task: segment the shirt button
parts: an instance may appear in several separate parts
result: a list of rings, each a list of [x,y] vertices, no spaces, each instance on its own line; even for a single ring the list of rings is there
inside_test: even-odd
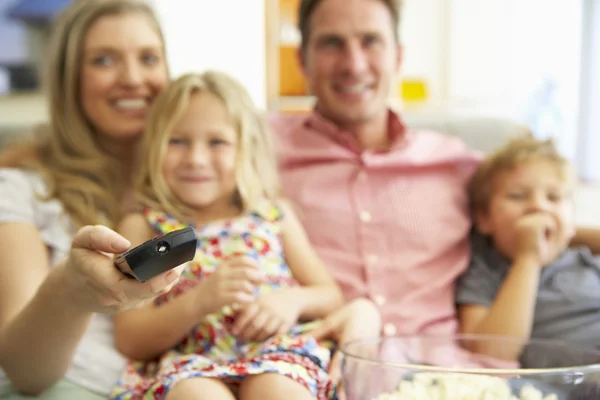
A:
[[[381,307],[381,306],[385,305],[386,301],[386,299],[384,296],[380,295],[375,295],[373,298],[373,300],[375,303],[377,305]]]
[[[367,223],[371,221],[372,217],[370,213],[366,211],[361,211],[359,216],[361,221]]]
[[[396,335],[397,331],[397,329],[395,325],[390,323],[386,323],[383,328],[383,332],[385,336],[392,336]]]

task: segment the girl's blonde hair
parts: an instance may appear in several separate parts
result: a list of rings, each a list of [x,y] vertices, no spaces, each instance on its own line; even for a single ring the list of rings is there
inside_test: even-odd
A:
[[[470,183],[469,192],[472,212],[487,212],[497,176],[501,173],[515,168],[526,163],[534,161],[546,161],[555,165],[566,185],[571,189],[575,182],[574,170],[568,160],[559,153],[552,139],[544,140],[537,139],[531,135],[512,139],[505,145],[496,151],[488,155],[478,168]]]
[[[186,74],[171,83],[165,91],[159,95],[152,107],[146,131],[140,151],[143,158],[141,162],[136,184],[136,192],[141,206],[161,210],[179,219],[183,219],[192,214],[192,210],[181,202],[171,191],[162,174],[162,166],[171,133],[174,127],[189,107],[191,97],[196,94],[207,93],[217,97],[223,104],[238,134],[236,169],[237,192],[235,200],[243,210],[247,211],[255,207],[260,198],[275,200],[280,193],[276,162],[271,140],[271,133],[264,120],[259,114],[245,88],[234,79],[225,74],[213,71],[208,71],[201,74]]]
[[[102,17],[137,13],[144,16],[155,30],[164,45],[164,38],[158,21],[151,7],[142,0],[79,0],[72,3],[57,19],[49,45],[45,75],[45,88],[50,119],[49,124],[43,127],[33,142],[23,143],[7,151],[0,160],[0,166],[9,167],[30,168],[42,173],[48,185],[48,199],[58,199],[77,226],[101,223],[114,226],[122,216],[120,202],[129,179],[124,172],[124,163],[103,151],[98,144],[100,138],[84,110],[80,98],[81,64],[84,40],[90,27]]]

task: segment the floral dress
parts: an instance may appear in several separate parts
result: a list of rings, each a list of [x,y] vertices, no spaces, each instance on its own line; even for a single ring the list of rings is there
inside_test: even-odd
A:
[[[164,399],[168,391],[180,380],[200,377],[221,378],[226,384],[234,386],[247,376],[268,373],[282,374],[304,385],[317,400],[335,399],[335,390],[327,374],[332,346],[329,342],[319,342],[307,335],[302,335],[311,324],[299,324],[286,334],[276,335],[263,342],[239,342],[229,331],[235,317],[233,310],[227,306],[217,313],[211,314],[198,321],[197,325],[172,349],[155,360],[148,362],[130,361],[109,398],[119,400],[148,399]],[[281,221],[283,216],[280,208],[265,200],[256,210],[240,217],[212,223],[194,229],[199,239],[195,259],[189,263],[176,286],[167,294],[156,299],[157,305],[167,302],[191,288],[214,272],[221,262],[229,258],[244,255],[253,257],[257,260],[267,276],[268,283],[257,288],[259,294],[298,285],[284,259],[281,237]],[[145,209],[144,214],[150,224],[160,235],[187,226],[160,212]]]

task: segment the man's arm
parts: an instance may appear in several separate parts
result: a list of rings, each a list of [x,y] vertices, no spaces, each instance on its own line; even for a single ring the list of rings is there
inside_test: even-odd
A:
[[[584,246],[589,248],[593,254],[597,255],[600,254],[600,228],[588,227],[578,227],[574,236],[570,243],[570,247]]]

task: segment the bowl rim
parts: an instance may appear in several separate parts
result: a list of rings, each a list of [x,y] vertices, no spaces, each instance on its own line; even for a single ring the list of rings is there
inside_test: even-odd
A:
[[[535,338],[523,339],[499,335],[477,334],[456,334],[448,335],[426,334],[380,336],[351,340],[339,346],[343,361],[348,358],[362,361],[369,364],[412,370],[416,372],[435,372],[495,375],[519,375],[523,376],[554,373],[563,375],[568,374],[579,374],[600,371],[600,349],[589,347],[569,341],[557,339]],[[410,338],[415,339],[471,340],[500,340],[507,342],[544,343],[549,345],[553,344],[571,348],[578,349],[584,354],[598,355],[598,363],[594,364],[564,367],[542,368],[490,368],[486,367],[478,368],[448,367],[420,364],[411,364],[388,361],[379,361],[352,353],[350,349],[353,345],[364,344],[380,344],[384,342]]]

